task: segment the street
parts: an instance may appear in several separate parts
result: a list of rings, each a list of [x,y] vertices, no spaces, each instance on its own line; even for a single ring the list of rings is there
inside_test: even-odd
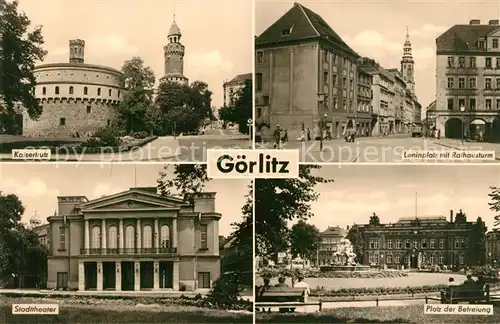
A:
[[[441,140],[407,137],[403,138],[399,137],[367,137],[356,139],[355,143],[347,143],[342,139],[324,141],[323,145],[323,149],[320,153],[320,141],[300,142],[296,141],[288,142],[281,147],[284,149],[300,149],[300,161],[308,163],[395,163],[399,162],[412,163],[434,163],[438,162],[445,163],[492,163],[499,162],[500,158],[500,144],[494,143],[467,143],[461,144],[461,140],[447,139],[439,139]],[[481,151],[494,151],[494,156],[486,157],[482,159],[455,159],[443,157],[442,155],[438,158],[403,158],[403,151],[419,152],[428,151],[440,153],[450,151],[462,152]],[[257,148],[272,149],[272,143],[266,143],[263,145],[256,145]]]
[[[201,135],[197,136],[192,136],[178,137],[179,149],[180,154],[165,161],[182,162],[206,162],[207,157],[206,150],[209,149],[226,149],[230,148],[237,149],[249,149],[251,144],[249,139],[245,139],[245,135],[233,136],[226,136],[216,137],[208,135]]]

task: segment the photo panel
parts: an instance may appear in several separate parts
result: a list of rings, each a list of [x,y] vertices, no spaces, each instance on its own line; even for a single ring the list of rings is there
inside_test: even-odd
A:
[[[500,216],[500,170],[494,166],[446,165],[405,165],[398,166],[378,165],[362,166],[302,165],[299,179],[255,179],[256,298],[256,323],[289,323],[293,321],[303,323],[349,323],[353,322],[436,323],[448,322],[487,323],[497,322],[499,307],[498,295],[500,251],[498,247],[498,228]]]
[[[0,122],[0,160],[5,161],[19,161],[34,160],[130,162],[147,161],[174,162],[206,162],[206,150],[212,148],[251,148],[252,102],[252,0],[178,1],[154,1],[145,5],[144,1],[81,1],[77,3],[49,0],[41,7],[37,1],[2,0],[0,35],[4,40],[1,55],[3,69],[0,91],[0,105],[4,108]],[[92,19],[72,19],[75,14]]]
[[[495,1],[476,1],[469,3],[458,1],[345,1],[255,1],[255,99],[256,141],[257,147],[273,149],[298,149],[301,153],[301,161],[308,163],[334,162],[357,163],[426,162],[432,163],[497,162],[500,157],[498,110],[500,102],[497,98],[500,79],[496,72],[500,66],[499,45],[499,3]],[[454,12],[443,16],[442,12]]]
[[[253,323],[253,181],[246,179],[207,179],[205,164],[69,164],[43,163],[7,163],[0,164],[0,306],[6,322],[45,321],[48,312],[56,322],[109,323],[110,319],[123,323],[203,323],[217,319],[222,323]]]

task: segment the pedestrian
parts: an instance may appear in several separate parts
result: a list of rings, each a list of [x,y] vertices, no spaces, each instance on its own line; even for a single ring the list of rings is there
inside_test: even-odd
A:
[[[307,141],[311,141],[311,133],[310,128],[307,128]]]
[[[280,149],[281,136],[280,125],[278,124],[275,129],[273,133],[274,143],[274,149]]]

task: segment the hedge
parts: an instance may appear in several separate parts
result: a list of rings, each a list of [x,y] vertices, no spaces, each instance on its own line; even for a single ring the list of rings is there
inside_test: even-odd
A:
[[[356,288],[345,288],[337,290],[326,290],[322,287],[318,287],[311,290],[311,296],[341,297],[360,296],[369,295],[385,295],[408,294],[429,293],[434,292],[438,292],[444,289],[446,289],[447,285],[423,285],[425,286],[408,287],[392,287]]]
[[[367,279],[374,278],[389,278],[404,277],[408,276],[408,272],[397,270],[391,270],[389,271],[332,271],[328,272],[310,271],[304,273],[304,277],[309,278],[369,278]]]

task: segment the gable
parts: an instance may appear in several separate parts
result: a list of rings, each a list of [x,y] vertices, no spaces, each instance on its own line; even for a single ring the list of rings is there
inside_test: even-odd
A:
[[[123,210],[144,209],[180,209],[182,204],[180,201],[167,199],[155,194],[136,191],[128,191],[122,193],[93,200],[79,206],[82,210],[87,211]]]

